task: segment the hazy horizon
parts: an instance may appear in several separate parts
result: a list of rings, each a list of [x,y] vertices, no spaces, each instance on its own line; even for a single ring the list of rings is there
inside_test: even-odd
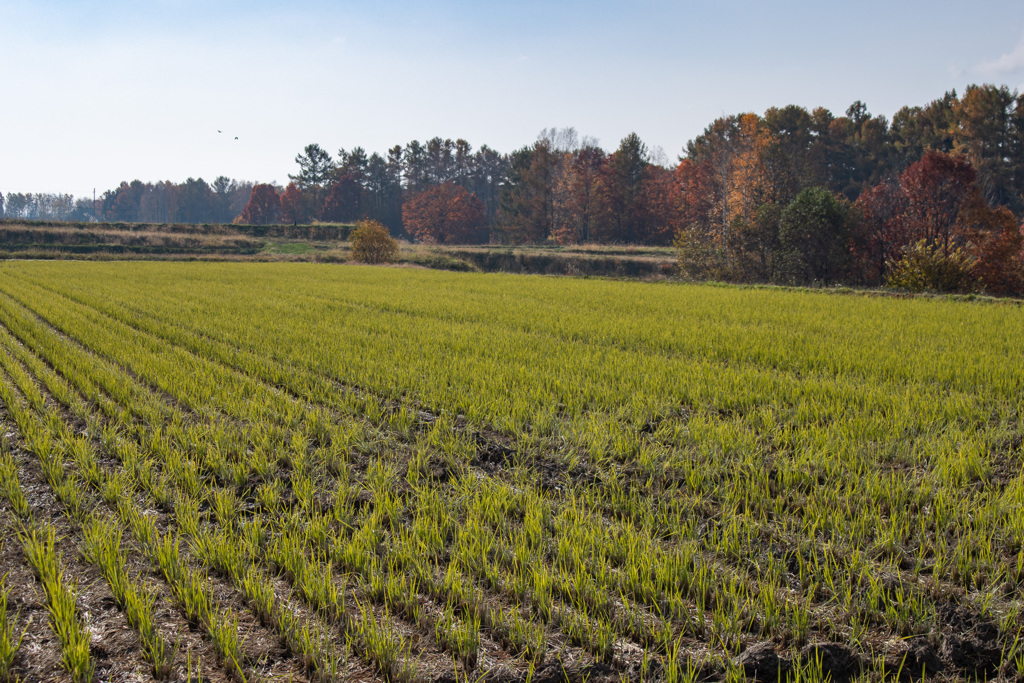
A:
[[[779,4],[642,2],[625,8],[608,2],[517,3],[494,7],[465,2],[357,4],[225,2],[213,7],[189,0],[167,0],[144,7],[122,2],[0,2],[0,54],[7,105],[0,112],[3,141],[0,192],[60,192],[86,196],[116,187],[121,180],[158,181],[224,175],[238,179],[285,183],[303,146],[314,141],[332,153],[357,146],[382,154],[393,145],[434,137],[465,138],[477,149],[484,144],[506,153],[534,141],[542,128],[572,126],[610,151],[631,131],[671,160],[717,116],[791,104],[826,107],[840,115],[854,100],[864,101],[873,114],[890,117],[903,105],[921,105],[972,82],[1024,87],[1024,6],[1007,2],[978,3],[966,14],[954,3],[860,4],[853,13],[800,1]]]

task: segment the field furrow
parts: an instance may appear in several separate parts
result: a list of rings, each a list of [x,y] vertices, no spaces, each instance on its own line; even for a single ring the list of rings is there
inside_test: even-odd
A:
[[[190,634],[177,651],[221,677],[271,679],[512,680],[738,680],[746,677],[883,680],[899,670],[948,679],[1014,677],[1024,671],[1020,590],[1024,582],[1024,359],[1005,335],[1024,331],[1020,309],[953,302],[897,301],[773,291],[570,282],[568,294],[544,279],[308,267],[126,264],[6,264],[0,284],[0,367],[11,442],[26,479],[43,488],[65,559],[107,588],[109,628],[143,637],[121,577],[153,589],[153,611]],[[125,672],[152,671],[155,657],[143,653],[106,666]],[[20,514],[8,504],[5,524]]]

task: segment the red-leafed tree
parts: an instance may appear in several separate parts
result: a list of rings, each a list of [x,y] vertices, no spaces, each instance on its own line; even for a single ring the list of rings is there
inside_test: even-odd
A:
[[[403,206],[402,212],[403,222],[407,231],[421,241],[452,244],[469,242],[477,239],[484,222],[484,206],[482,201],[463,187],[449,183],[445,183],[424,191],[409,198]]]
[[[980,188],[972,188],[960,212],[959,221],[961,228],[970,241],[974,258],[972,272],[985,291],[994,294],[1018,294],[1024,292],[1024,226],[1019,226],[1012,212],[1004,206],[990,207],[983,196]]]
[[[855,204],[858,221],[853,246],[859,277],[867,284],[878,284],[884,281],[889,265],[899,259],[904,249],[912,243],[907,227],[907,196],[899,182],[894,179],[882,183],[863,192]]]
[[[360,216],[360,201],[362,189],[354,175],[350,173],[344,173],[329,188],[325,199],[321,215],[324,220],[336,222],[351,222],[357,220]]]
[[[930,150],[923,158],[906,169],[900,177],[900,184],[907,197],[906,227],[912,241],[925,240],[927,244],[937,246],[947,254],[958,242],[957,226],[961,207],[976,178],[976,173],[970,163],[961,158]]]
[[[248,202],[235,222],[253,225],[263,225],[275,223],[279,220],[281,209],[280,199],[274,187],[268,184],[257,184],[253,188]]]
[[[716,186],[709,163],[705,162],[696,163],[689,159],[683,159],[673,172],[676,197],[679,213],[678,219],[681,226],[700,224],[710,226],[717,222],[715,196]]]
[[[281,219],[285,222],[289,222],[295,225],[306,220],[306,213],[305,198],[302,192],[294,182],[288,184],[284,192],[280,197],[281,209]]]
[[[679,210],[673,172],[660,166],[650,165],[641,187],[641,204],[643,208],[643,217],[637,232],[641,242],[654,245],[670,245],[673,239],[675,227],[678,223]]]

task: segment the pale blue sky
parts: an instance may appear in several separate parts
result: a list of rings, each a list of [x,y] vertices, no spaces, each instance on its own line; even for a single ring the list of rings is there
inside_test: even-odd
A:
[[[136,178],[147,181],[224,176],[285,183],[296,153],[308,142],[318,142],[331,152],[360,145],[370,152],[435,136],[462,138],[507,152],[533,141],[542,128],[573,126],[611,150],[631,130],[674,160],[685,144],[717,116],[790,104],[825,106],[840,114],[857,98],[873,113],[891,116],[903,104],[922,104],[974,81],[1024,87],[1024,3],[1018,2],[702,2],[374,2],[203,2],[187,0],[148,2],[0,2],[0,192],[58,191],[84,195]]]

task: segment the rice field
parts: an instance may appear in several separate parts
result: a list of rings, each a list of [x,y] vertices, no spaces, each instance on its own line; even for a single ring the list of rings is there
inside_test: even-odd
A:
[[[1024,676],[1024,310],[1019,305],[659,283],[637,283],[298,263],[4,262],[0,272],[0,681],[743,681],[1021,680]]]

